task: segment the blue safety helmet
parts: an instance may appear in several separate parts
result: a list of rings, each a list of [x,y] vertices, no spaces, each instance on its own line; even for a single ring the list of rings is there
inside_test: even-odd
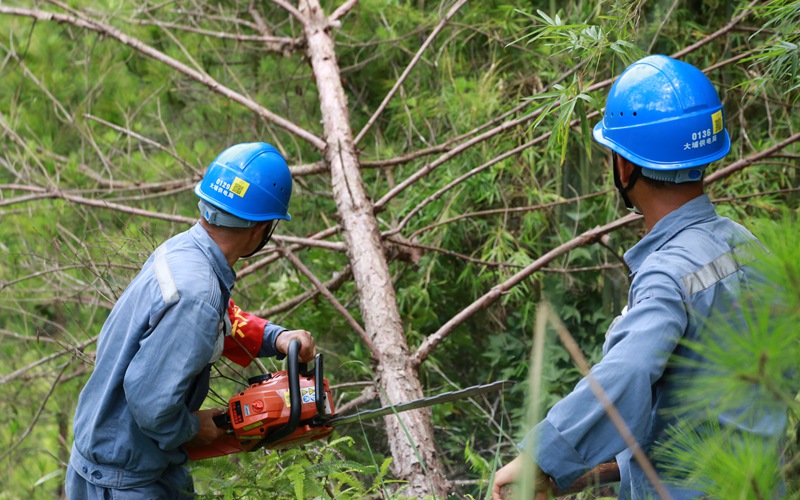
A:
[[[643,168],[642,174],[653,179],[675,182],[695,181],[701,179],[703,170],[708,164],[725,156],[730,149],[730,138],[724,124],[724,115],[721,103],[713,84],[699,69],[687,63],[662,55],[651,55],[631,64],[613,84],[608,96],[603,120],[594,127],[593,134],[596,141]]]
[[[286,162],[280,153],[272,146],[266,143],[257,142],[234,145],[223,151],[209,166],[203,178],[195,187],[195,193],[201,200],[199,204],[202,216],[211,223],[222,226],[243,227],[251,226],[258,222],[278,219],[291,220],[288,209],[292,188],[292,178]]]

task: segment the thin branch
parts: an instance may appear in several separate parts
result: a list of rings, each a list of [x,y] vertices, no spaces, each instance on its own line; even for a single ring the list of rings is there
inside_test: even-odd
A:
[[[203,172],[198,172],[196,168],[187,162],[173,151],[156,141],[142,135],[129,129],[112,123],[90,114],[83,114],[84,118],[94,121],[128,136],[133,137],[140,141],[153,147],[167,154],[179,162],[183,166],[201,176]],[[199,180],[199,177],[193,181]]]
[[[28,426],[16,442],[0,455],[0,462],[10,455],[30,434],[40,417],[47,403],[54,392],[64,372],[71,365],[71,360],[64,364],[58,374],[53,381],[48,392],[42,400],[34,416],[31,420]]]
[[[344,16],[358,4],[358,0],[347,0],[335,10],[329,17],[329,21],[332,22],[338,21],[340,18]]]
[[[25,76],[31,80],[50,100],[66,121],[70,123],[74,123],[74,118],[66,109],[63,105],[48,89],[29,69],[25,63],[25,61],[20,58],[17,53],[4,45],[0,45],[15,61],[17,65],[21,67]]]
[[[77,346],[67,345],[65,349],[47,356],[31,363],[0,378],[0,386],[21,377],[29,371],[43,364],[53,360],[66,354],[72,354],[78,358],[83,358],[82,350],[86,347],[96,342],[97,336],[83,342]]]
[[[31,191],[40,194],[43,198],[58,199],[62,199],[77,204],[113,210],[134,215],[175,222],[181,222],[189,224],[194,224],[197,219],[184,217],[179,215],[172,215],[140,209],[101,200],[97,200],[69,194],[65,192],[57,190],[48,190],[44,188],[22,185],[15,185],[0,185],[0,190],[6,189]]]
[[[470,178],[502,161],[519,153],[543,141],[552,135],[552,130],[540,135],[535,139],[510,150],[494,158],[480,166],[470,171],[451,182],[417,205],[407,214],[393,231],[396,232],[402,230],[414,215],[416,214],[429,204],[438,199],[445,193]],[[575,119],[570,123],[570,127],[579,125],[580,119]],[[597,111],[586,115],[587,120],[599,114]]]
[[[753,155],[739,160],[721,169],[716,171],[705,177],[704,185],[708,185],[718,180],[729,176],[738,171],[743,169],[764,158],[770,156],[774,153],[800,140],[800,132],[795,134],[775,145],[761,151]]]
[[[268,247],[268,251],[271,255],[265,258],[259,260],[239,270],[237,276],[241,278],[258,270],[276,261],[281,256],[276,247]],[[319,232],[313,235],[306,240],[313,241],[320,240],[339,233],[342,229],[338,226],[335,226]],[[293,245],[288,248],[293,252],[303,248],[301,245]],[[279,242],[282,241],[280,235],[278,238],[274,234],[272,238]],[[256,255],[262,255],[260,253]]]
[[[394,244],[431,251],[454,257],[472,263],[489,267],[508,268],[521,268],[521,265],[498,262],[492,262],[474,258],[463,254],[438,247],[415,243],[405,240],[396,240],[390,237],[387,240]]]
[[[524,100],[524,101],[513,108],[503,113],[491,120],[461,135],[447,140],[441,144],[422,149],[405,155],[385,160],[365,161],[361,162],[361,167],[384,167],[407,163],[421,157],[437,153],[449,151],[452,147],[452,145],[475,135],[481,131],[503,121],[535,103],[534,99]],[[541,92],[548,90],[554,85],[566,79],[571,75],[579,70],[586,62],[581,62],[570,69],[544,87]],[[528,120],[534,119],[539,113],[526,116]],[[497,129],[499,134],[504,129]]]
[[[384,110],[402,84],[421,58],[424,52],[455,13],[465,4],[467,0],[458,0],[445,15],[440,21],[419,49],[387,95],[362,129],[353,141],[356,146],[366,134]]]
[[[607,194],[611,191],[605,190],[575,197],[533,206],[504,208],[500,209],[491,209],[463,214],[440,221],[434,223],[417,230],[409,237],[411,239],[423,233],[431,230],[437,227],[469,218],[479,217],[512,213],[523,213],[547,209],[562,205],[570,204],[584,200]]]
[[[251,311],[254,315],[267,318],[272,317],[277,314],[290,310],[314,298],[320,294],[320,289],[316,289],[309,290],[282,303],[259,311]],[[335,272],[333,277],[323,284],[324,289],[332,291],[337,289],[343,284],[353,275],[350,267],[348,264],[342,271]]]
[[[289,243],[301,245],[307,247],[315,247],[322,248],[338,252],[345,252],[347,248],[344,242],[330,242],[318,239],[308,238],[301,238],[287,235],[283,235],[275,239],[283,243]]]
[[[439,157],[431,163],[427,164],[416,172],[394,187],[381,197],[374,205],[376,211],[382,210],[385,205],[407,188],[437,168],[462,152],[483,141],[500,133],[533,119],[541,111],[537,111],[516,119],[505,122],[498,126],[491,129],[460,144]]]
[[[732,18],[730,22],[715,32],[699,41],[673,54],[672,57],[677,59],[682,57],[687,54],[692,52],[705,45],[722,36],[735,28],[737,24],[750,14],[753,7],[762,1],[760,0],[752,0],[750,4],[738,15]]]
[[[362,390],[360,395],[352,400],[347,402],[340,407],[336,409],[336,415],[345,415],[353,409],[358,409],[359,406],[373,401],[379,397],[379,391],[375,389],[375,384],[373,383],[368,387],[366,387]]]
[[[629,214],[605,225],[591,229],[551,250],[504,282],[494,286],[490,291],[468,306],[440,327],[437,331],[426,338],[411,358],[412,366],[417,367],[423,362],[434,348],[450,333],[458,326],[477,312],[486,308],[515,286],[560,256],[576,248],[593,243],[604,234],[612,232],[642,218],[636,214]]]
[[[379,353],[375,349],[371,339],[364,329],[347,310],[324,285],[289,249],[283,246],[279,246],[278,248],[282,255],[288,259],[298,271],[309,279],[319,291],[346,320],[350,325],[360,336],[373,357],[378,356]]]
[[[99,33],[106,37],[114,39],[148,57],[165,64],[219,94],[246,107],[260,116],[310,143],[321,151],[325,148],[325,142],[317,136],[267,109],[250,99],[226,87],[207,74],[195,70],[114,27],[96,20],[83,19],[73,16],[39,10],[0,6],[0,14],[4,14],[22,17],[28,17],[42,21],[53,21],[59,23],[64,23]],[[277,2],[282,0],[272,0]]]
[[[275,4],[284,9],[304,26],[308,23],[308,19],[295,7],[286,1],[284,0],[270,0]]]
[[[519,153],[541,142],[551,135],[552,131],[543,134],[535,139],[510,150],[473,169],[452,181],[415,206],[400,222],[391,232],[399,232],[406,226],[413,216],[420,212],[424,207],[437,200],[446,193],[470,178],[502,161]]]
[[[792,193],[800,191],[800,187],[793,188],[789,188],[758,192],[745,195],[739,195],[730,197],[716,198],[712,200],[715,203],[722,203],[735,202],[752,198],[775,195]]]
[[[6,329],[0,328],[0,335],[5,337],[23,342],[48,343],[54,343],[60,345],[62,344],[59,341],[53,338],[44,336],[35,336],[21,334]]]
[[[199,28],[154,20],[145,20],[133,19],[128,21],[138,25],[151,26],[157,26],[163,29],[169,29],[193,33],[214,38],[232,40],[240,42],[262,42],[269,52],[284,53],[288,50],[293,50],[297,48],[302,44],[302,40],[293,38],[264,35],[254,35],[234,34],[224,31],[215,31]]]
[[[47,269],[35,272],[23,277],[8,281],[0,281],[0,291],[15,284],[49,274],[56,273],[73,269],[82,269],[86,265],[82,263],[77,265],[69,265],[51,269]]]

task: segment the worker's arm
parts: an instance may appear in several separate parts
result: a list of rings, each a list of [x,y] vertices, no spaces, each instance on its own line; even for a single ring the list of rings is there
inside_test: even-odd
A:
[[[315,345],[310,333],[304,330],[290,330],[265,319],[241,310],[231,299],[229,305],[228,312],[231,323],[231,335],[225,337],[222,355],[242,366],[248,366],[255,357],[276,357],[281,360],[286,354],[290,340],[295,339],[300,340],[301,346],[299,355],[301,362],[308,362],[312,360],[316,352]]]
[[[603,359],[591,369],[591,376],[603,389],[607,397],[619,412],[636,440],[647,445],[652,423],[653,387],[660,379],[666,367],[670,355],[683,335],[688,321],[682,290],[672,277],[651,268],[651,271],[637,275],[631,289],[627,314],[617,321],[609,335]],[[535,443],[536,449],[524,446],[544,472],[550,475],[559,489],[565,489],[589,469],[612,459],[628,447],[595,395],[586,377],[577,384],[574,390],[551,409],[546,418],[531,431],[525,443]]]
[[[212,305],[194,297],[188,297],[171,304],[156,312],[152,318],[150,331],[140,342],[138,350],[127,368],[124,379],[125,396],[130,410],[141,431],[159,444],[162,450],[175,449],[198,433],[200,426],[198,415],[191,413],[186,404],[186,395],[198,376],[211,360],[218,335],[219,313]]]

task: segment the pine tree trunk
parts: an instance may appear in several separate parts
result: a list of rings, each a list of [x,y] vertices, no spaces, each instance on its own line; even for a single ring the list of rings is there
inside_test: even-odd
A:
[[[396,295],[373,207],[364,187],[350,123],[346,97],[342,83],[328,21],[317,0],[300,0],[300,11],[306,17],[305,30],[307,53],[313,69],[320,98],[326,146],[325,158],[330,168],[333,194],[337,205],[360,302],[364,325],[374,347],[373,357],[377,360],[376,373],[381,387],[383,404],[403,402],[424,396],[418,374],[409,364],[409,351],[396,300]],[[418,410],[401,414],[402,425],[396,416],[384,417],[393,460],[392,465],[394,475],[409,482],[404,494],[419,498],[432,495],[443,497],[446,493],[447,482],[435,451],[430,412]],[[417,455],[424,461],[424,465],[419,462]]]

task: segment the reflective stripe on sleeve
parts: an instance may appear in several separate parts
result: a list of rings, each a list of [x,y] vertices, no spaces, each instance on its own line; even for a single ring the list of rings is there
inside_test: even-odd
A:
[[[156,249],[153,267],[156,278],[159,284],[163,300],[167,304],[177,301],[180,297],[174,280],[166,258],[166,245],[161,245]]]
[[[681,281],[689,296],[709,288],[728,276],[736,272],[748,263],[755,259],[753,252],[754,246],[751,242],[734,248],[723,254],[696,271],[681,278]]]

